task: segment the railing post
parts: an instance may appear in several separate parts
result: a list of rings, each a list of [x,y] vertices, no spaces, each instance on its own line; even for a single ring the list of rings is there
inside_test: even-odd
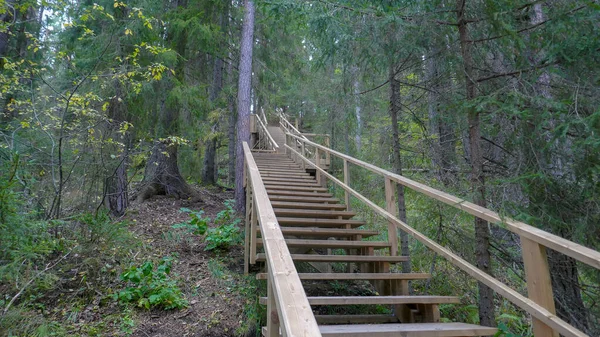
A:
[[[258,215],[256,211],[256,200],[253,200],[252,206],[251,219],[250,238],[251,236],[250,255],[250,261],[251,265],[256,263],[257,237],[257,221]]]
[[[302,157],[306,158],[306,153],[305,144],[306,143],[302,142],[301,147],[301,153]],[[304,160],[302,158],[302,169],[304,170],[306,169],[306,165]]]
[[[247,185],[249,185],[247,176],[244,174],[244,184],[246,188],[246,206],[245,229],[245,234],[244,257],[244,274],[248,276],[249,270],[249,261],[250,239],[250,220],[252,208],[252,203],[250,194],[252,189]],[[244,172],[245,174],[246,167],[244,167]]]
[[[279,337],[279,318],[277,310],[273,288],[273,284],[271,275],[269,270],[267,270],[268,277],[267,280],[267,332],[266,337]]]
[[[386,176],[385,179],[385,188],[386,208],[387,212],[391,213],[392,215],[396,216],[397,210],[394,200],[394,190],[395,184],[390,178]],[[397,229],[395,223],[390,221],[388,224],[388,241],[391,245],[390,250],[390,256],[398,256],[398,240]]]
[[[349,171],[348,162],[345,158],[343,161],[343,180],[345,185],[349,187],[350,187],[350,175]],[[351,209],[350,202],[350,195],[348,191],[344,189],[344,198],[346,206],[346,210],[350,210]]]
[[[556,313],[552,287],[546,249],[544,246],[523,236],[520,236],[524,266],[528,292],[528,297],[536,303],[554,314]],[[532,316],[533,334],[536,336],[558,337],[560,335],[550,327]]]
[[[329,151],[327,151],[326,154],[326,163],[325,161],[326,166],[330,166],[331,162],[331,155]],[[325,139],[325,143],[326,147],[330,149],[331,148],[330,143],[330,137],[328,134]]]

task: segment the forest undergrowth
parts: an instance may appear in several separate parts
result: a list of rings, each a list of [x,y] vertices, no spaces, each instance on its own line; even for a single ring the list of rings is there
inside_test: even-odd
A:
[[[4,195],[12,203],[13,209],[2,209],[5,220],[1,229],[0,294],[0,336],[254,336],[262,316],[258,305],[257,280],[243,275],[242,225],[229,200],[233,193],[215,188],[210,190],[195,188],[201,197],[193,200],[178,200],[171,197],[159,196],[133,206],[123,218],[115,220],[104,213],[76,216],[59,221],[37,221],[16,215],[16,200]]]

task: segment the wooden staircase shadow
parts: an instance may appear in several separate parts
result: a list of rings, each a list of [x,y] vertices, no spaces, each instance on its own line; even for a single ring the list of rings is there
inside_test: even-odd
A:
[[[429,279],[430,275],[426,273],[396,273],[390,271],[392,265],[408,260],[405,256],[389,256],[390,246],[388,241],[363,240],[379,235],[378,231],[360,228],[366,223],[353,217],[357,214],[349,210],[312,176],[284,154],[272,153],[254,153],[254,158],[292,258],[295,263],[310,263],[318,272],[302,272],[298,274],[308,295],[309,304],[319,313],[315,316],[323,336],[484,336],[496,334],[497,329],[462,323],[440,323],[439,304],[460,304],[459,297],[411,295],[407,292],[409,281]],[[370,282],[373,291],[368,296],[344,293],[344,286],[340,287],[334,296],[311,296],[311,289],[325,288],[335,282]],[[389,308],[388,313],[379,312],[347,314],[342,310],[342,314],[322,314],[318,308],[325,307],[371,307],[385,306]],[[265,262],[265,254],[257,253],[257,262]],[[268,274],[258,273],[257,279],[266,279]],[[256,242],[258,246],[262,247],[262,241],[259,237]],[[262,298],[261,303],[266,304],[268,299]],[[263,336],[267,333],[263,328]]]

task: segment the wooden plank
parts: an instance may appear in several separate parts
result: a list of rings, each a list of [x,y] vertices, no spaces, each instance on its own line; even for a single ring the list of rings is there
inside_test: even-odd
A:
[[[375,262],[384,262],[397,263],[406,261],[409,258],[402,256],[359,255],[330,255],[308,254],[291,254],[293,261],[301,261],[306,262],[310,261],[315,262],[354,262],[358,263]],[[263,253],[259,253],[257,259],[259,261],[264,261],[265,257]]]
[[[290,186],[280,186],[270,185],[269,187],[268,185],[268,190],[283,190],[287,191],[314,192],[327,192],[328,190],[327,188],[313,187]]]
[[[300,280],[421,280],[430,278],[430,274],[426,273],[299,273]],[[256,275],[256,279],[261,280],[265,280],[267,275],[266,273],[260,273]]]
[[[319,330],[291,256],[279,227],[276,217],[272,208],[258,170],[247,142],[243,142],[243,147],[249,178],[252,182],[252,188],[253,196],[256,200],[256,210],[259,220],[266,259],[272,281],[272,286],[279,318],[282,323],[282,328],[285,336],[320,336]]]
[[[290,136],[317,147],[334,155],[371,171],[389,178],[413,190],[424,194],[434,199],[442,202],[464,211],[470,214],[496,224],[505,225],[507,229],[511,231],[559,252],[572,257],[597,269],[600,269],[600,252],[591,249],[560,237],[524,223],[502,216],[491,210],[487,209],[465,200],[391,172],[344,154],[293,135]]]
[[[320,184],[319,186],[316,181],[312,180],[308,180],[310,181],[301,181],[297,182],[285,181],[263,181],[266,188],[279,187],[281,186],[286,187],[316,187],[320,188]]]
[[[547,309],[550,313],[556,313],[555,305],[547,256],[545,247],[525,237],[521,237],[522,252],[525,272],[527,281],[528,297],[536,303]],[[559,337],[558,333],[537,318],[533,318],[532,321],[534,335],[538,336]]]
[[[395,216],[397,215],[395,201],[395,190],[391,179],[385,177],[385,187],[386,209],[387,211]],[[398,255],[398,239],[397,228],[394,222],[388,220],[388,239],[390,243],[391,247],[390,251],[390,255],[394,256]]]
[[[267,332],[266,336],[271,337],[278,337],[280,334],[279,329],[280,325],[279,318],[277,311],[277,305],[275,300],[275,296],[272,285],[272,276],[269,275],[268,279],[269,278],[267,286],[267,297],[265,303],[267,306]]]
[[[278,182],[318,182],[311,176],[295,176],[285,175],[275,176],[261,173],[261,176],[263,180],[263,182],[271,182],[269,181]]]
[[[310,192],[302,191],[291,191],[283,190],[271,189],[267,189],[267,194],[268,192],[269,196],[274,195],[298,196],[320,197],[329,198],[333,196],[331,193]]]
[[[290,196],[282,196],[274,195],[269,197],[272,202],[277,201],[295,202],[310,203],[332,203],[334,204],[339,203],[340,200],[336,198],[329,198],[325,197],[321,198],[315,197]]]
[[[347,160],[343,160],[343,177],[344,183],[348,186],[350,186],[350,174]],[[350,202],[350,194],[346,191],[344,191],[344,197],[346,208],[349,211],[351,209]]]
[[[316,228],[308,227],[310,228],[300,227],[279,227],[284,235],[305,236],[337,237],[351,237],[356,235],[360,235],[363,237],[368,237],[372,236],[379,235],[379,232],[374,230],[347,229],[341,228]]]
[[[589,337],[584,333],[558,317],[553,313],[544,308],[528,298],[522,295],[503,283],[479,269],[457,255],[406,224],[356,191],[348,187],[342,182],[324,170],[317,168],[312,163],[312,166],[338,185],[345,189],[380,215],[389,221],[393,221],[396,225],[417,240],[446,259],[451,263],[467,273],[474,278],[490,287],[496,292],[544,323],[566,336],[573,337]],[[298,152],[290,148],[291,153]]]
[[[294,209],[274,208],[275,214],[279,216],[286,217],[304,217],[327,218],[336,218],[347,219],[351,218],[356,215],[356,213],[347,211],[337,211],[323,210],[301,209]]]
[[[318,324],[371,324],[394,323],[398,323],[398,319],[393,315],[389,315],[381,314],[379,315],[315,315]]]
[[[319,305],[383,305],[406,304],[424,304],[428,305],[439,304],[459,304],[461,300],[457,297],[447,296],[330,296],[310,297],[309,295],[308,299],[310,304],[314,306]],[[260,297],[260,305],[267,305],[267,297]]]
[[[330,203],[331,204],[319,203],[311,203],[291,202],[275,201],[271,199],[271,203],[274,208],[298,209],[302,209],[325,210],[329,209],[330,210],[341,210],[346,208],[345,205]]]
[[[344,248],[364,248],[371,247],[379,249],[389,248],[389,242],[385,241],[356,241],[334,240],[320,240],[298,239],[285,239],[286,244],[290,247],[322,248],[331,248],[335,249]],[[257,241],[257,245],[262,245],[262,239],[258,237]]]
[[[353,228],[361,226],[365,224],[365,222],[360,220],[346,219],[330,219],[302,218],[280,217],[278,219],[280,225],[289,225],[307,227],[338,227],[342,226],[349,225]]]
[[[353,325],[327,325],[319,326],[322,337],[396,337],[400,336],[405,337],[450,337],[483,336],[494,335],[499,329],[461,323],[410,323],[406,324],[375,324]]]

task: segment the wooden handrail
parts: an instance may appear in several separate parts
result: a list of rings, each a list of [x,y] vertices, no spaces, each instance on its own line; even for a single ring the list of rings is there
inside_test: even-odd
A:
[[[259,116],[257,119],[259,127],[263,132],[267,139],[270,147],[268,150],[274,150],[272,151],[278,150],[279,146],[275,141],[268,130],[266,126],[260,118]]]
[[[300,336],[304,337],[321,336],[317,323],[295,267],[269,199],[257,166],[247,142],[243,142],[243,147],[245,159],[245,172],[247,193],[251,192],[250,203],[247,207],[251,206],[250,215],[259,226],[266,258],[268,278],[268,319],[267,328],[270,336],[279,336],[278,324],[284,336]],[[246,242],[252,245],[248,238],[255,237],[256,231],[251,231],[247,221],[246,226]],[[245,264],[249,263],[246,257]]]
[[[600,270],[600,252],[591,249],[563,238],[516,220],[504,217],[493,211],[447,193],[433,188],[400,175],[391,172],[373,165],[315,143],[290,134],[290,136],[345,160],[370,171],[379,174],[415,191],[422,193],[432,198],[490,222],[501,225],[505,224],[510,231],[523,236],[533,241],[564,254],[574,258],[595,268]]]
[[[288,133],[289,136],[301,142],[303,146],[309,145],[343,159],[345,164],[349,162],[367,169],[414,190],[473,215],[498,224],[507,224],[508,229],[522,236],[524,260],[526,264],[528,289],[530,298],[525,297],[505,284],[484,272],[452,252],[401,221],[394,215],[376,204],[315,164],[286,143],[285,147],[297,158],[301,159],[303,163],[314,167],[319,173],[328,178],[371,208],[377,213],[403,230],[432,250],[445,258],[451,263],[486,285],[533,316],[534,334],[542,336],[555,336],[557,331],[565,336],[582,337],[588,336],[555,315],[549,274],[545,257],[545,246],[575,258],[594,267],[599,268],[600,264],[600,253],[560,237],[551,234],[521,222],[501,217],[497,213],[464,200],[359,160],[310,141]],[[545,293],[532,291],[535,287],[540,285],[544,287]]]

